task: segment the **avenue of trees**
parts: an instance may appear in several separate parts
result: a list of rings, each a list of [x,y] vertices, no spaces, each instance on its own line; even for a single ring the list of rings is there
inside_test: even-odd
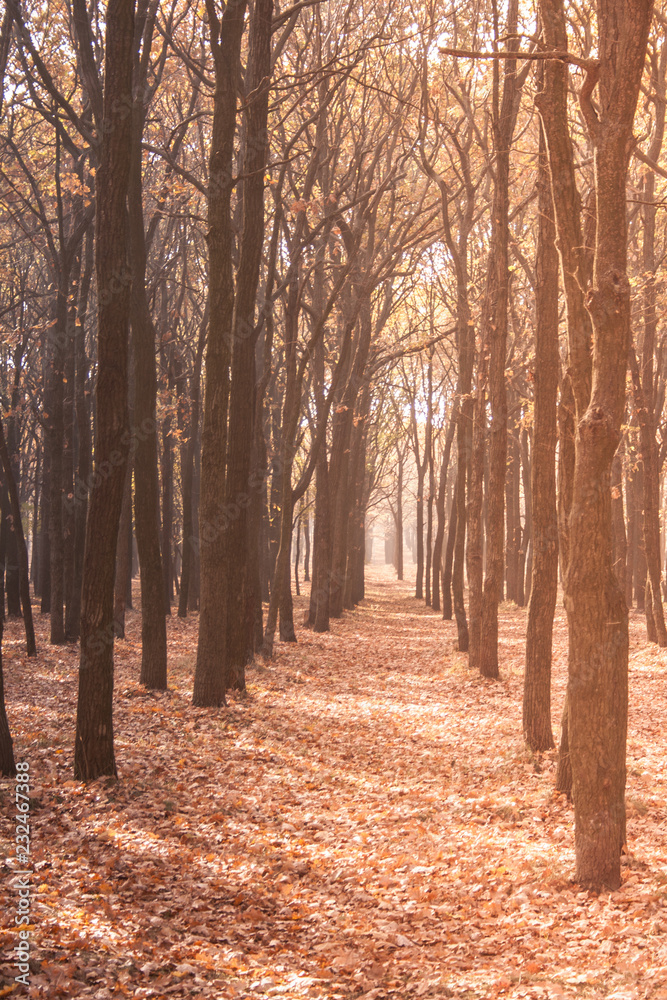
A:
[[[667,448],[664,304],[667,24],[663,4],[644,1],[425,0],[396,6],[369,0],[207,0],[195,6],[178,0],[48,0],[6,0],[0,28],[0,560],[4,617],[24,617],[28,654],[35,654],[31,598],[48,617],[50,643],[81,642],[74,776],[85,781],[116,772],[112,717],[114,639],[123,635],[133,576],[139,573],[142,623],[141,684],[164,691],[169,679],[166,616],[199,613],[193,705],[219,708],[230,690],[244,691],[246,665],[309,627],[320,633],[363,599],[367,525],[379,508],[392,519],[394,564],[402,579],[407,506],[414,506],[415,596],[456,623],[459,648],[484,678],[500,676],[498,606],[505,599],[527,608],[523,735],[535,753],[553,748],[550,688],[553,622],[560,583],[569,628],[569,678],[559,751],[558,785],[574,803],[577,880],[584,885],[617,887],[625,838],[625,759],[628,689],[628,607],[645,612],[648,639],[665,648],[661,509]],[[0,660],[0,766],[5,775],[15,771]],[[310,586],[306,622],[294,622],[293,575]]]

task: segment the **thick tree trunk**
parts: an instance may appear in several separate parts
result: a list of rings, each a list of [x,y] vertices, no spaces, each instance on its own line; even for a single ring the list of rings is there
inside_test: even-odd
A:
[[[627,719],[628,613],[612,566],[611,466],[620,438],[620,429],[625,403],[625,380],[630,334],[630,286],[627,276],[627,230],[625,191],[627,167],[633,142],[632,131],[652,12],[651,0],[632,0],[619,6],[615,0],[601,0],[598,9],[600,66],[589,72],[581,96],[581,107],[595,151],[597,224],[592,285],[586,303],[593,324],[593,371],[589,384],[590,362],[580,356],[579,328],[570,326],[568,315],[569,359],[576,405],[575,467],[570,522],[570,556],[563,586],[569,629],[568,733],[573,785],[577,879],[584,886],[616,888],[621,884],[620,855],[625,839],[625,763]],[[567,69],[555,61],[545,67],[545,100],[539,104],[545,127],[554,193],[561,165],[557,151],[569,138],[567,134]],[[540,7],[548,46],[556,47],[567,40],[562,0],[542,0]],[[577,252],[571,243],[564,250],[569,228],[562,211],[575,212],[574,200],[564,205],[555,194],[556,220],[564,273],[566,252]],[[599,79],[599,111],[594,110],[589,98]],[[569,173],[573,173],[571,146],[565,153]]]
[[[200,583],[200,609],[198,642],[193,694],[194,705],[215,707],[225,703],[225,663],[226,629],[225,531],[227,516],[223,499],[226,495],[225,465],[221,458],[227,452],[227,419],[229,388],[229,371],[234,295],[232,260],[233,237],[230,206],[233,183],[232,176],[240,54],[246,7],[246,1],[226,6],[220,25],[212,0],[207,5],[210,20],[216,81],[209,167],[208,229],[210,318],[206,354],[206,375],[202,437],[199,527]]]
[[[83,576],[80,659],[74,769],[76,778],[90,781],[104,774],[116,775],[113,738],[113,597],[117,535],[121,511],[129,444],[128,421],[128,330],[130,311],[130,281],[118,281],[128,273],[127,197],[131,156],[132,124],[126,110],[131,99],[134,38],[134,0],[109,0],[106,19],[104,127],[96,188],[96,257],[98,300],[98,330],[95,463],[98,476],[104,476],[104,488],[92,488],[87,526]]]
[[[245,106],[246,140],[244,150],[243,212],[236,289],[232,346],[227,463],[226,503],[236,511],[225,533],[226,589],[226,686],[245,690],[245,664],[254,645],[255,602],[252,576],[249,572],[248,497],[255,407],[255,348],[257,336],[254,319],[264,233],[264,208],[265,166],[268,153],[267,117],[271,68],[271,30],[273,0],[255,0],[250,18],[248,63],[245,84],[248,97]]]

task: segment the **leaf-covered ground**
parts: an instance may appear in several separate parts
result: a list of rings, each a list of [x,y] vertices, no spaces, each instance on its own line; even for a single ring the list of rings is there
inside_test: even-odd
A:
[[[29,761],[32,776],[33,898],[31,997],[359,998],[667,998],[667,838],[663,765],[667,740],[666,655],[645,643],[641,616],[632,614],[628,756],[629,849],[621,891],[594,896],[574,885],[572,808],[553,792],[555,754],[534,758],[521,742],[521,707],[525,611],[502,606],[500,683],[470,675],[465,657],[455,651],[455,627],[410,597],[410,584],[396,582],[391,571],[372,566],[366,601],[322,636],[301,630],[298,646],[279,644],[273,663],[248,669],[249,695],[218,711],[190,707],[197,622],[169,620],[170,692],[153,694],[138,686],[139,620],[129,615],[129,640],[117,643],[115,731],[119,778],[85,786],[72,780],[77,649],[47,647],[44,618],[39,658],[27,661],[19,623],[9,623],[4,649],[7,704],[18,759]],[[0,996],[26,994],[24,986],[13,987],[16,897],[4,859],[13,857],[13,781],[1,782]],[[557,736],[566,667],[564,622],[559,611],[554,668],[554,731]]]

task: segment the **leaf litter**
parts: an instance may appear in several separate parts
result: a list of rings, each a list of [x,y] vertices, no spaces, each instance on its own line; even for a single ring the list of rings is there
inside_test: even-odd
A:
[[[84,785],[72,779],[78,660],[76,647],[48,647],[43,615],[39,657],[26,660],[20,622],[8,622],[4,647],[6,697],[17,759],[30,762],[33,879],[31,985],[28,991],[14,982],[15,900],[5,859],[13,857],[13,781],[0,782],[0,838],[4,871],[0,886],[0,996],[174,998],[435,998],[587,998],[667,1000],[667,831],[665,827],[666,653],[646,643],[642,616],[631,612],[630,705],[628,744],[628,853],[620,891],[596,896],[574,884],[573,813],[566,799],[553,792],[557,752],[533,755],[522,742],[521,723],[525,610],[501,605],[501,681],[492,683],[473,675],[456,647],[456,627],[414,599],[388,568],[370,567],[366,600],[321,636],[301,630],[298,644],[278,643],[275,660],[247,668],[248,693],[218,711],[191,707],[197,618],[169,618],[169,692],[148,692],[139,685],[140,616],[129,611],[126,641],[116,642],[115,735],[119,777]],[[556,739],[566,677],[566,625],[559,608],[555,630],[552,704]],[[304,598],[295,600],[295,616],[305,608]]]

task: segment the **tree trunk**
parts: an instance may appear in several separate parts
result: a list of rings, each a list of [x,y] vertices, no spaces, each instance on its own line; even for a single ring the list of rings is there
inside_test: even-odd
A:
[[[134,519],[140,567],[142,639],[140,683],[151,689],[167,690],[167,657],[164,586],[159,523],[160,498],[158,476],[158,445],[156,411],[157,384],[155,351],[156,333],[146,296],[146,248],[142,196],[142,142],[146,111],[143,90],[137,85],[132,116],[132,158],[128,198],[132,279],[131,284],[132,306],[131,312],[135,391],[133,414],[134,425],[131,444],[134,462]],[[140,58],[138,52],[135,59],[135,75]]]
[[[227,420],[229,385],[229,369],[234,299],[231,205],[234,143],[241,43],[244,29],[246,1],[226,6],[220,24],[212,0],[207,4],[216,77],[209,171],[208,227],[210,316],[206,355],[206,375],[202,437],[199,527],[200,585],[200,610],[198,642],[192,704],[215,707],[225,703],[225,663],[226,629],[225,530],[227,519],[222,498],[226,496],[225,465],[221,458],[227,452]]]
[[[518,597],[517,602],[520,607],[525,607],[530,596],[532,571],[532,492],[531,485],[532,463],[532,449],[529,444],[530,436],[526,426],[521,428],[520,439],[520,448],[525,517],[521,537],[519,555]]]
[[[173,524],[173,441],[171,430],[172,415],[167,415],[162,424],[161,474],[162,494],[162,542],[161,547],[162,555],[165,604],[165,612],[168,616],[171,612],[171,603],[173,599],[173,576],[174,572],[172,546]]]
[[[116,574],[114,588],[114,637],[125,639],[125,618],[128,576],[131,571],[132,543],[132,464],[128,461],[126,482],[124,489],[119,526],[116,557]]]
[[[69,273],[63,273],[65,263],[63,259],[59,279],[52,337],[50,348],[50,390],[51,402],[49,410],[46,436],[50,458],[49,537],[50,577],[50,644],[61,644],[65,643],[64,602],[63,476],[65,345],[67,322],[67,305]]]
[[[611,481],[613,536],[613,567],[621,591],[626,594],[626,570],[627,548],[623,496],[623,473],[622,466],[623,438],[617,450],[612,464]]]
[[[304,521],[303,529],[304,533],[304,582],[310,582],[310,559],[311,553],[310,530],[310,519],[308,513],[306,512],[303,519]]]
[[[508,439],[505,490],[506,546],[506,599],[518,605],[519,585],[519,558],[521,525],[518,507],[520,476],[520,452],[516,414],[518,402],[513,393],[508,410]]]
[[[440,611],[440,583],[443,571],[442,556],[446,523],[446,503],[447,481],[451,455],[451,449],[458,418],[458,411],[455,409],[451,416],[445,441],[441,462],[436,505],[436,513],[437,525],[433,553],[432,582],[432,606],[435,611]]]
[[[201,324],[191,384],[191,391],[188,439],[182,450],[182,464],[181,468],[183,516],[182,553],[182,568],[178,610],[178,617],[186,618],[196,566],[197,537],[194,529],[196,512],[194,481],[196,455],[198,447],[201,373],[208,309],[207,305],[204,320]]]
[[[478,672],[481,667],[482,616],[483,560],[483,524],[482,519],[485,437],[485,368],[483,351],[479,359],[477,376],[478,382],[474,407],[471,460],[468,472],[468,485],[466,509],[467,540],[466,555],[467,574],[469,590],[469,667]],[[457,521],[457,533],[460,528]]]
[[[442,589],[443,593],[442,604],[442,614],[443,620],[451,620],[453,615],[452,594],[452,579],[455,544],[458,526],[458,495],[459,483],[455,480],[454,491],[450,507],[447,543],[442,573]],[[463,607],[463,615],[465,620],[465,607]],[[466,624],[466,637],[467,635],[467,622]]]
[[[72,501],[74,505],[74,573],[70,600],[72,627],[77,638],[80,630],[82,578],[88,505],[88,486],[92,461],[92,448],[89,395],[89,365],[85,342],[85,325],[94,261],[94,232],[89,228],[84,244],[82,277],[79,290],[78,311],[74,332],[75,382],[76,464],[75,486]]]
[[[593,325],[593,369],[590,383],[590,359],[583,358],[579,327],[568,325],[569,359],[576,405],[575,467],[570,522],[570,557],[563,585],[569,630],[568,730],[575,814],[576,878],[584,887],[617,889],[621,882],[620,855],[625,839],[625,766],[627,715],[628,611],[613,570],[610,474],[625,405],[625,382],[630,332],[630,286],[627,275],[626,173],[633,142],[632,131],[652,12],[651,0],[631,0],[620,6],[615,0],[600,0],[598,11],[600,66],[589,71],[579,100],[595,152],[597,222],[592,286],[585,301]],[[563,150],[569,175],[573,175],[572,152],[567,131],[567,68],[555,60],[546,65],[544,99],[539,105],[545,127],[554,192],[560,182]],[[542,0],[540,7],[548,46],[555,48],[568,41],[562,0]],[[570,226],[562,214],[575,212],[575,201],[565,204],[554,194],[557,229],[564,274],[567,253],[577,252],[573,245],[565,246]],[[589,98],[599,80],[599,110],[594,110]]]
[[[536,337],[533,379],[534,389],[534,408],[531,476],[533,559],[526,642],[526,661],[523,698],[523,732],[527,745],[536,752],[551,749],[554,745],[551,723],[551,675],[553,622],[557,596],[558,570],[558,530],[555,462],[557,438],[557,402],[559,367],[558,268],[553,205],[544,132],[540,126],[540,156],[538,172],[538,213],[539,221],[536,266]]]
[[[488,451],[489,469],[488,488],[486,492],[487,513],[486,526],[486,561],[482,603],[481,643],[479,666],[482,675],[491,678],[499,677],[498,654],[498,606],[502,597],[504,573],[504,513],[503,508],[507,445],[507,407],[505,374],[509,281],[508,258],[509,226],[509,170],[510,150],[517,110],[517,80],[515,59],[505,61],[502,102],[499,95],[499,66],[494,62],[494,106],[493,123],[495,171],[492,216],[492,230],[484,330],[485,343],[489,346],[489,389],[490,422]],[[518,0],[509,0],[506,30],[511,37],[517,29]],[[511,49],[519,44],[512,39],[507,46]],[[498,36],[497,15],[494,35]]]
[[[4,617],[0,614],[0,775],[11,778],[17,775],[11,735],[5,707],[4,686],[2,659],[2,643],[4,624]]]
[[[396,538],[395,543],[395,552],[397,579],[401,582],[404,578],[404,539],[403,516],[403,475],[404,471],[403,462],[403,455],[399,451],[398,460],[397,485],[396,502],[395,525]]]
[[[29,585],[29,574],[27,550],[23,529],[20,506],[20,500],[4,435],[4,430],[0,420],[0,460],[4,473],[4,478],[8,489],[12,513],[12,525],[17,544],[17,556],[19,571],[19,585],[26,637],[27,653],[29,657],[36,655],[36,646]]]
[[[667,646],[667,633],[662,604],[661,589],[659,495],[659,479],[657,465],[657,449],[653,424],[652,401],[646,397],[645,388],[650,385],[649,392],[652,392],[652,346],[650,362],[646,362],[643,383],[634,349],[631,344],[629,355],[636,411],[639,424],[643,471],[643,516],[642,520],[644,549],[647,571],[645,590],[645,607],[649,640],[655,642],[661,647]]]
[[[134,0],[110,0],[107,8],[104,103],[104,127],[96,188],[96,256],[98,303],[98,360],[96,390],[96,424],[95,463],[97,476],[104,477],[104,487],[91,489],[83,572],[80,659],[74,769],[76,778],[88,781],[105,774],[116,775],[113,736],[113,598],[116,550],[129,446],[128,419],[128,331],[130,312],[130,281],[119,281],[119,277],[128,275],[128,224],[127,201],[132,139],[132,121],[126,110],[131,99],[134,40]]]

